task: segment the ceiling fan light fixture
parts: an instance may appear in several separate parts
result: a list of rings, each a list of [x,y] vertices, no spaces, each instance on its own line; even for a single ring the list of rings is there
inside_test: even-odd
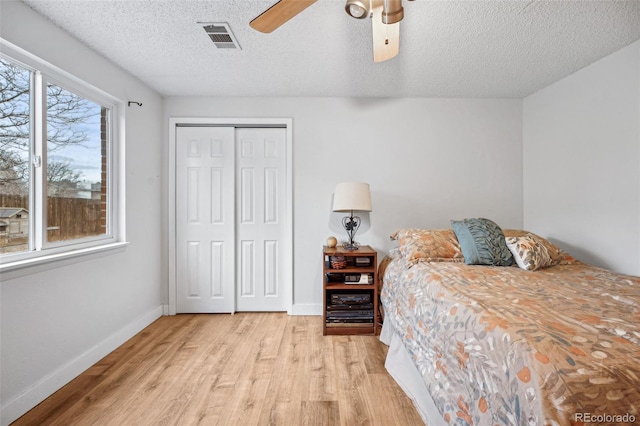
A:
[[[358,19],[362,19],[368,16],[370,11],[369,0],[347,0],[345,7],[346,12],[352,17]]]
[[[402,4],[402,0],[384,0],[383,3],[382,22],[385,24],[394,24],[401,21],[404,16],[404,10]]]

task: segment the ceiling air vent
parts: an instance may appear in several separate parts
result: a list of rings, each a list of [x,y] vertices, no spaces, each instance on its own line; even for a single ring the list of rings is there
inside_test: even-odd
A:
[[[227,23],[202,23],[205,31],[218,49],[240,49],[240,47],[236,40]]]

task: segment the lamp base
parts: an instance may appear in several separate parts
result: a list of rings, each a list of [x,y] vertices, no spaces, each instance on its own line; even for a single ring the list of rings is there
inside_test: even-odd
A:
[[[356,242],[348,242],[350,243],[345,242],[343,245],[343,249],[351,251],[358,250],[360,246],[360,244]]]
[[[353,215],[353,211],[351,211],[351,215],[344,217],[342,222],[348,237],[348,241],[343,244],[344,250],[356,250],[359,248],[359,244],[356,242],[354,240],[355,235],[360,226],[361,221],[359,217]]]

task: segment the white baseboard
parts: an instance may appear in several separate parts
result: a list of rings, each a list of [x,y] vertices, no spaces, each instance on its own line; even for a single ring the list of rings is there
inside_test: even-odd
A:
[[[164,314],[164,306],[161,305],[142,315],[101,342],[53,372],[24,392],[1,407],[0,422],[3,426],[10,424],[66,384],[100,360]]]
[[[322,315],[322,308],[323,308],[322,304],[294,304],[291,311],[291,315],[296,315],[300,316],[309,315]]]

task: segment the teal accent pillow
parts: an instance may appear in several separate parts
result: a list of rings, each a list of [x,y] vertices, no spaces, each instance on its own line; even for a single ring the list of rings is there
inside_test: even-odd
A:
[[[451,223],[461,248],[466,264],[502,266],[511,266],[514,262],[512,254],[507,246],[504,234],[501,228],[494,222],[488,219],[482,218],[471,218],[460,220],[452,220]]]

